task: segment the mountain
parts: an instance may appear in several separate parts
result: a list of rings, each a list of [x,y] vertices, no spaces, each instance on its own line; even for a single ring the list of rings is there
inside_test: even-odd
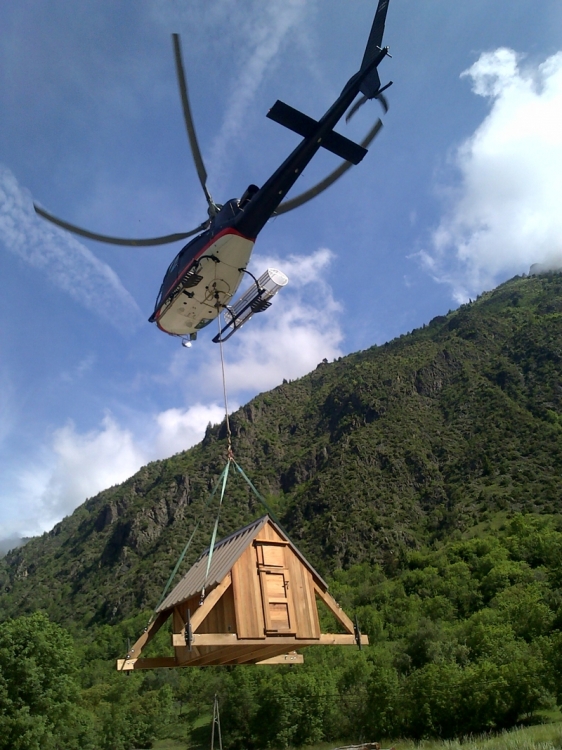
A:
[[[516,278],[418,329],[387,343],[320,365],[309,375],[260,395],[233,414],[230,420],[236,459],[274,508],[292,538],[323,575],[359,562],[380,562],[389,573],[399,568],[405,551],[437,539],[449,539],[499,513],[561,513],[562,497],[559,478],[562,468],[562,274],[548,274],[540,277]],[[225,424],[208,428],[203,442],[190,450],[146,466],[130,479],[91,498],[49,532],[10,552],[0,563],[0,618],[43,609],[59,622],[78,627],[119,620],[156,605],[165,582],[197,519],[202,524],[182,567],[183,572],[209,542],[217,502],[205,511],[204,503],[227,461]],[[223,536],[264,512],[244,482],[232,472],[223,507],[218,534]]]

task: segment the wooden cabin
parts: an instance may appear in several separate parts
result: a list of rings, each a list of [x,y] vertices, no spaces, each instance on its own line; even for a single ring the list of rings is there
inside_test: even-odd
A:
[[[305,646],[320,645],[347,645],[368,644],[367,637],[356,634],[352,622],[327,591],[327,585],[280,528],[266,515],[218,542],[214,547],[209,572],[206,577],[209,550],[205,551],[158,608],[157,616],[131,649],[126,659],[118,660],[117,668],[123,671],[161,667],[179,667],[213,665],[301,663],[304,657],[295,650]],[[143,649],[170,616],[172,620],[174,656],[157,658],[140,658]],[[321,634],[316,603],[318,598],[331,610],[344,633]]]

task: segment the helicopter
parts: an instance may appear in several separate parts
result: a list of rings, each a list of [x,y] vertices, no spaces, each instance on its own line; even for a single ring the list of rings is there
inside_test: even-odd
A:
[[[221,205],[215,202],[207,186],[207,174],[198,142],[191,110],[179,34],[172,34],[176,70],[186,129],[195,166],[208,206],[208,217],[191,231],[144,239],[125,239],[98,234],[61,220],[34,203],[35,210],[38,215],[62,228],[80,236],[106,243],[125,246],[153,246],[171,243],[196,235],[180,250],[167,269],[149,321],[168,334],[181,337],[186,345],[197,338],[197,333],[224,312],[225,323],[213,340],[218,343],[226,340],[255,314],[271,306],[271,299],[287,282],[287,277],[277,269],[269,269],[257,279],[246,269],[257,237],[271,217],[280,215],[301,206],[324,191],[366,155],[368,147],[383,126],[379,118],[360,145],[336,132],[334,128],[347,111],[346,121],[368,100],[378,99],[386,113],[389,105],[383,93],[393,82],[381,87],[378,66],[389,53],[389,47],[381,47],[389,0],[379,0],[360,69],[347,82],[338,98],[318,121],[279,100],[269,110],[267,117],[301,136],[302,140],[260,188],[251,183],[239,199],[234,198]],[[344,159],[340,165],[318,184],[289,200],[284,198],[321,147]],[[252,285],[237,302],[230,303],[246,273],[253,279]]]

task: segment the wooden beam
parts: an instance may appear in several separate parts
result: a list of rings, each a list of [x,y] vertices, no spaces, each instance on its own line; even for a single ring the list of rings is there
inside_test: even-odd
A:
[[[322,634],[319,641],[320,645],[357,645],[355,635],[343,634]],[[306,644],[302,641],[297,641],[296,645],[300,648],[303,645],[313,645],[318,644],[318,641],[314,642],[306,642]],[[369,643],[367,635],[361,635],[361,645],[368,645]]]
[[[229,572],[225,577],[211,592],[205,599],[202,605],[191,616],[191,627],[194,634],[197,629],[232,583],[231,573]]]
[[[192,663],[195,666],[219,665],[232,664],[237,663],[240,658],[244,658],[245,656],[254,652],[260,647],[252,646],[247,646],[241,649],[231,646],[217,648],[201,657]],[[261,648],[263,651],[263,642],[261,642]]]
[[[354,634],[354,626],[351,620],[328,592],[321,589],[315,582],[314,585],[314,589],[316,594],[330,610],[347,631],[349,633]]]
[[[159,658],[123,659],[117,659],[117,671],[126,671],[158,668],[162,667],[169,668],[178,667],[175,657],[157,657]]]
[[[224,636],[230,637],[230,634],[201,634],[199,638],[208,640],[219,635],[219,642],[202,644],[218,646],[215,651],[202,655],[192,651],[192,658],[179,662],[175,657],[168,657],[132,659],[121,659],[117,661],[117,670],[125,671],[160,668],[166,668],[243,663],[253,662],[266,664],[283,663],[303,663],[300,659],[296,661],[282,660],[273,662],[268,660],[283,656],[288,644],[300,648],[305,646],[320,645],[355,645],[355,637],[347,634],[323,634],[319,640],[298,641],[294,638],[283,637],[258,640],[226,641]],[[367,635],[361,635],[361,642],[364,646],[369,644]]]
[[[278,655],[284,651],[286,647],[276,645],[265,646],[264,641],[260,641],[256,644],[250,645],[242,642],[241,647],[231,645],[214,648],[205,654],[194,655],[190,658],[178,663],[178,666],[198,666],[234,664],[240,663],[251,662],[260,657],[266,658],[272,656]]]
[[[171,614],[171,610],[166,610],[159,613],[155,620],[148,626],[129,651],[127,655],[136,659],[141,655],[142,650],[153,638],[161,627],[167,620]]]
[[[212,659],[222,651],[229,650],[225,648],[214,648],[213,650],[205,653],[194,651],[189,654],[184,656],[179,666],[183,667],[198,666],[204,666],[209,663],[212,664]]]
[[[257,665],[266,665],[289,664],[300,664],[304,663],[304,656],[296,652],[290,652],[288,653],[262,660],[254,663]]]
[[[175,657],[179,666],[183,665],[183,664],[201,656],[200,650],[194,647],[193,646],[190,652],[189,647],[186,646],[182,647],[178,647],[174,649]]]
[[[277,647],[265,648],[255,648],[253,652],[247,653],[236,659],[236,664],[255,664],[259,662],[264,661],[270,658],[274,658],[282,655],[286,650],[278,646]]]
[[[227,664],[231,665],[236,664],[252,664],[265,659],[275,657],[284,653],[284,647],[276,646],[264,646],[263,642],[257,646],[248,646],[244,648],[235,648],[230,647],[223,649],[217,649],[215,652],[215,657],[214,661],[208,660],[207,664],[223,665]]]
[[[293,636],[270,636],[264,639],[238,639],[235,633],[205,633],[193,635],[193,647],[211,646],[222,647],[231,646],[235,647],[254,646],[291,646],[295,648],[316,645],[356,645],[355,636],[350,634],[321,634],[319,639],[298,639]],[[173,647],[185,647],[185,641],[181,634],[172,634],[172,643]],[[368,639],[367,635],[362,635],[361,640],[362,644],[368,645]]]

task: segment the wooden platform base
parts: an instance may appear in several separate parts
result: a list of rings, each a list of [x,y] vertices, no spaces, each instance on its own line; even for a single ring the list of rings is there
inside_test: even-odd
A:
[[[176,650],[176,657],[140,658],[121,659],[117,661],[117,670],[122,671],[140,670],[159,668],[173,668],[193,666],[207,666],[233,664],[303,664],[303,656],[295,652],[297,648],[320,645],[342,645],[349,646],[355,644],[354,636],[345,634],[322,634],[319,639],[305,640],[285,636],[242,640],[237,638],[236,634],[220,634],[194,634],[191,652],[186,646],[184,636],[177,634],[172,635],[173,644]],[[362,645],[368,645],[368,636],[361,636]],[[292,647],[291,652],[287,653],[288,647]]]

